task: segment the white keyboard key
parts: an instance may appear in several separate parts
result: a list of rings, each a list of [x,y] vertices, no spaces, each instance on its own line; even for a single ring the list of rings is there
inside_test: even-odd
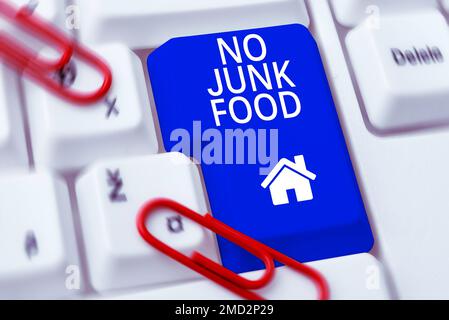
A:
[[[327,279],[330,290],[330,298],[335,300],[352,299],[362,300],[385,299],[391,298],[382,266],[374,257],[369,254],[356,255],[318,261],[307,264],[320,272]],[[237,299],[241,298],[208,280],[201,280],[153,290],[149,290],[117,296],[103,296],[107,298],[124,299],[173,300],[177,299],[184,300],[216,300]],[[278,267],[273,281],[268,287],[257,291],[263,297],[273,300],[291,300],[316,299],[317,293],[313,283],[303,276],[286,267]],[[261,275],[262,270],[242,275],[248,278],[256,278]]]
[[[87,43],[110,42],[120,41],[132,48],[154,48],[174,37],[252,28],[294,23],[309,24],[309,19],[303,0],[199,0],[195,1],[175,0],[153,1],[129,0],[125,2],[121,0],[76,0],[80,7],[80,35],[82,40]]]
[[[395,290],[394,298],[405,299],[449,299],[449,260],[444,253],[449,251],[449,228],[447,190],[449,190],[449,172],[446,167],[449,162],[449,150],[447,146],[449,139],[448,129],[434,130],[418,134],[396,135],[385,137],[374,135],[368,130],[359,108],[359,101],[355,95],[351,80],[332,20],[327,3],[322,1],[311,1],[309,7],[315,21],[321,21],[316,26],[325,55],[328,77],[334,90],[334,98],[339,110],[339,115],[350,142],[354,164],[363,190],[365,203],[369,209],[371,226],[376,232],[377,251],[383,264],[388,268],[388,278]]]
[[[5,66],[0,65],[0,168],[23,167],[28,165],[28,160],[22,115],[21,104],[19,96],[19,80],[17,74]]]
[[[372,19],[371,22],[376,24],[377,20],[381,15],[396,14],[415,11],[421,11],[426,8],[438,8],[437,0],[404,0],[400,1],[382,0],[330,0],[337,20],[340,24],[349,27],[354,27],[367,18]]]
[[[350,32],[347,37],[346,41],[352,66],[358,83],[368,117],[371,124],[375,129],[382,131],[398,130],[436,125],[449,122],[449,109],[447,105],[449,98],[449,28],[443,16],[437,11],[427,11],[420,13],[386,16],[381,18],[382,29],[375,30],[365,23]]]
[[[165,154],[102,162],[91,167],[77,182],[76,188],[92,285],[97,291],[159,284],[195,278],[197,274],[176,263],[146,243],[139,235],[136,226],[136,215],[143,204],[149,200],[162,197],[174,200],[200,213],[207,213],[205,200],[197,167],[184,155],[176,153]],[[161,240],[178,250],[187,254],[195,250],[199,251],[214,260],[218,261],[214,237],[196,224],[171,212],[166,212],[152,216],[150,231]]]
[[[98,159],[122,155],[145,154],[157,153],[158,145],[142,67],[140,61],[137,56],[124,46],[117,44],[110,44],[97,49],[98,54],[108,62],[113,74],[113,85],[106,99],[90,106],[76,106],[49,93],[31,81],[27,80],[26,91],[27,104],[33,148],[34,160],[37,166],[46,166],[59,170],[70,170],[82,167]],[[75,62],[76,77],[72,87],[84,92],[89,92],[97,89],[102,81],[97,71],[86,65]],[[70,80],[70,75],[65,78]]]
[[[71,267],[77,268],[76,247],[67,188],[62,182],[54,180],[50,175],[42,173],[22,174],[4,176],[0,180],[0,298],[58,298],[76,293],[77,287],[66,286],[67,275],[66,271]]]

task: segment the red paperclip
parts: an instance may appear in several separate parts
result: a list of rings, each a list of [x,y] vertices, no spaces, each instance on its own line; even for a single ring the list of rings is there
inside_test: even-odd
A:
[[[54,43],[55,47],[61,52],[61,57],[57,60],[53,62],[39,57],[32,57],[31,60],[41,68],[51,71],[55,71],[63,68],[70,60],[73,53],[72,41],[66,37],[63,33],[56,29],[49,23],[32,14],[29,8],[26,6],[19,8],[3,0],[0,3],[0,14],[12,23],[22,29],[27,30],[46,41]],[[20,46],[14,39],[8,36],[4,32],[0,32],[0,38],[2,43],[15,43],[15,45]],[[19,54],[20,51],[12,52],[8,53],[13,57]]]
[[[24,29],[29,30],[33,33],[45,39],[54,43],[58,49],[62,50],[62,56],[55,62],[50,62],[44,59],[37,58],[35,53],[29,49],[0,31],[0,56],[15,68],[22,71],[43,86],[57,95],[73,103],[80,105],[86,105],[94,103],[103,98],[108,92],[112,84],[112,74],[108,65],[93,53],[70,39],[66,35],[59,31],[55,27],[34,15],[32,16],[27,8],[16,9],[5,1],[0,1],[0,13]],[[102,74],[103,82],[97,90],[87,93],[74,91],[66,87],[54,80],[52,72],[58,71],[64,67],[70,60],[73,56],[77,56],[82,60],[96,69]]]
[[[275,250],[239,232],[214,218],[209,214],[203,216],[176,202],[168,199],[156,199],[146,203],[141,209],[137,217],[137,227],[140,234],[146,242],[173,259],[206,277],[242,297],[246,299],[257,300],[263,300],[264,298],[249,290],[259,289],[267,285],[273,277],[274,273],[274,260],[292,268],[311,279],[315,284],[319,292],[318,296],[320,300],[326,300],[330,297],[327,282],[319,272],[295,260],[290,258]],[[259,258],[265,263],[266,269],[264,275],[258,280],[249,280],[242,277],[227,269],[199,253],[195,252],[189,257],[172,248],[156,238],[147,230],[146,223],[148,217],[159,209],[167,208],[172,210],[205,227],[219,235],[239,245]]]

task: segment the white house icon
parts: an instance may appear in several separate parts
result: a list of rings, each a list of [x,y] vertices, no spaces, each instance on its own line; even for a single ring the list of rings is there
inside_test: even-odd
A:
[[[281,159],[277,165],[273,169],[262,183],[262,187],[265,189],[269,187],[271,194],[273,205],[281,205],[289,203],[288,192],[290,190],[294,190],[298,202],[308,201],[313,199],[313,195],[311,187],[310,180],[315,180],[317,175],[307,170],[305,162],[304,156],[300,155],[301,156],[295,156],[295,164],[287,159]]]

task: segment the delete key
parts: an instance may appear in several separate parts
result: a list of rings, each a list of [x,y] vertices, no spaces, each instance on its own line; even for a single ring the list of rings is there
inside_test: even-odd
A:
[[[301,262],[324,259],[371,251],[373,238],[363,202],[316,43],[308,29],[300,24],[178,38],[172,39],[149,55],[147,64],[160,124],[165,151],[185,153],[200,165],[213,216],[232,227]],[[218,242],[223,265],[238,273],[260,269],[264,265],[249,253],[218,236]]]

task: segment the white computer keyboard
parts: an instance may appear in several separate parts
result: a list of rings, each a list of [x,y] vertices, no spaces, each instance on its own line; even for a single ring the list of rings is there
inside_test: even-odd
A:
[[[199,212],[207,212],[209,207],[198,166],[180,154],[163,152],[158,121],[145,64],[148,53],[174,37],[298,23],[308,26],[318,43],[375,239],[375,245],[371,252],[311,262],[311,266],[321,272],[328,282],[332,299],[448,299],[449,283],[449,168],[449,113],[446,102],[449,97],[449,1],[441,0],[135,0],[40,0],[36,11],[94,50],[110,64],[114,78],[113,87],[105,101],[89,108],[78,108],[52,95],[31,81],[0,64],[0,298],[233,299],[238,297],[169,259],[147,245],[136,232],[135,219],[139,207],[148,199],[164,197],[176,200]],[[168,213],[152,222],[153,233],[180,251],[200,250],[213,260],[221,261],[214,236],[193,223],[185,222],[182,233],[167,232],[166,221],[175,218]],[[273,282],[258,293],[270,299],[313,299],[317,295],[311,282],[285,267],[280,267]],[[77,64],[72,87],[87,90],[99,82],[98,76],[82,64]],[[0,22],[0,27],[20,38],[25,36]],[[19,5],[27,4],[28,0],[12,0]],[[244,276],[255,277],[261,272],[257,271]]]

